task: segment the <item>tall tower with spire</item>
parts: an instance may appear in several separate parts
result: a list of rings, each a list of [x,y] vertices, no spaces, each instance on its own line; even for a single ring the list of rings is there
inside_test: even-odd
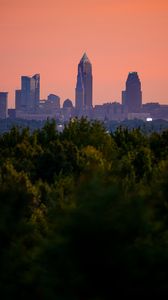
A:
[[[79,111],[86,110],[92,108],[92,66],[90,61],[85,52],[84,54],[80,61],[78,65],[78,69],[77,82],[75,92],[75,105],[77,110]]]

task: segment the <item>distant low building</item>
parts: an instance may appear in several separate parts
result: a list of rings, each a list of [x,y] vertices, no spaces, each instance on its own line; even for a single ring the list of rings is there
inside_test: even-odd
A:
[[[121,121],[125,119],[127,115],[126,114],[124,110],[124,109],[123,105],[118,102],[114,102],[110,103],[106,103],[102,105],[106,108],[106,119],[108,120],[112,120]]]
[[[16,109],[10,108],[12,109],[8,109],[8,117],[11,119],[15,119],[16,117]]]
[[[168,120],[168,105],[164,105],[160,104],[157,102],[153,102],[149,103],[143,104],[142,108],[142,112],[146,112],[150,113],[151,116],[153,120],[161,119],[164,120]]]
[[[147,119],[151,118],[151,114],[149,113],[128,113],[128,120],[132,120],[136,119],[140,120],[147,121]]]
[[[66,99],[63,104],[62,112],[63,118],[65,122],[69,121],[73,116],[74,118],[74,115],[75,109],[74,109],[72,101],[70,99]]]
[[[95,107],[93,109],[93,119],[99,120],[100,121],[104,121],[106,116],[106,111],[104,106],[102,105],[95,105]]]
[[[48,100],[48,102],[51,106],[52,107],[56,110],[60,110],[60,97],[54,94],[49,94],[48,97],[47,102]]]
[[[160,107],[154,110],[153,111],[151,114],[151,115],[154,120],[159,119],[160,119],[168,121],[168,105],[160,105]]]
[[[37,112],[35,113],[20,111],[16,111],[16,118],[28,120],[45,121],[43,120],[52,119],[56,117],[52,114],[38,113]]]
[[[113,120],[120,121],[124,120],[127,116],[127,115],[124,110],[122,105],[120,103],[116,102],[111,102],[109,103],[105,103],[101,105],[95,105],[94,109],[93,110],[93,119],[98,119],[96,120],[105,121],[103,120],[109,121]]]
[[[48,100],[40,100],[38,109],[36,111],[37,114],[45,114],[49,116],[53,115],[53,118],[59,118],[60,112],[60,97],[53,94],[50,94],[47,99]]]
[[[150,103],[146,103],[142,105],[142,110],[140,111],[145,112],[149,112],[150,113],[154,111],[155,110],[161,109],[160,108],[160,104],[157,102],[148,102]]]

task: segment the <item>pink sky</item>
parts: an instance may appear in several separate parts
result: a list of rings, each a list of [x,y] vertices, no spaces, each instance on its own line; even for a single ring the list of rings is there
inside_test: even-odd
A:
[[[93,104],[112,101],[121,100],[121,92],[125,87],[125,82],[129,71],[138,71],[141,80],[143,93],[143,102],[157,101],[168,104],[168,0],[57,0],[0,0],[0,91],[9,91],[9,106],[14,106],[14,90],[20,88],[20,75],[26,75],[30,76],[36,73],[41,73],[41,98],[45,99],[50,92],[60,95],[62,103],[66,98],[74,99],[77,70],[77,65],[82,55],[86,51],[92,63],[94,90]]]

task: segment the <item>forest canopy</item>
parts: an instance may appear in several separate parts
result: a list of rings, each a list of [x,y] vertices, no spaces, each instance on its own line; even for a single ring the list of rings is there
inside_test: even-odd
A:
[[[83,118],[81,120],[73,119],[65,127],[62,133],[57,132],[55,121],[47,121],[42,129],[37,129],[32,132],[27,128],[12,127],[10,131],[0,135],[0,264],[1,268],[0,277],[0,291],[2,299],[22,298],[27,299],[88,299],[103,300],[113,296],[115,292],[126,295],[168,294],[168,131],[147,133],[143,133],[140,128],[130,130],[120,127],[110,134],[101,123]]]

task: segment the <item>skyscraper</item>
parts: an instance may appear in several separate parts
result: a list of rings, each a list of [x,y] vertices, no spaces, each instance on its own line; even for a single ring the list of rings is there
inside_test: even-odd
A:
[[[92,66],[90,61],[85,52],[84,54],[78,65],[78,69],[77,82],[75,92],[75,106],[78,111],[79,111],[84,109],[85,110],[92,108]]]
[[[140,112],[140,111],[142,104],[142,98],[141,83],[137,72],[130,72],[128,75],[128,77],[126,83],[126,90],[122,92],[122,103],[124,107],[127,112]]]
[[[33,77],[23,76],[21,78],[21,108],[24,110],[34,110],[38,107],[40,98],[40,76],[39,74],[35,74]]]
[[[39,104],[40,98],[40,74],[35,74],[32,78],[33,84],[32,84],[34,87],[34,104],[36,108]]]
[[[15,106],[16,110],[21,110],[21,90],[15,90]]]
[[[8,93],[6,92],[0,92],[0,118],[2,119],[6,119],[7,117],[7,107]]]

